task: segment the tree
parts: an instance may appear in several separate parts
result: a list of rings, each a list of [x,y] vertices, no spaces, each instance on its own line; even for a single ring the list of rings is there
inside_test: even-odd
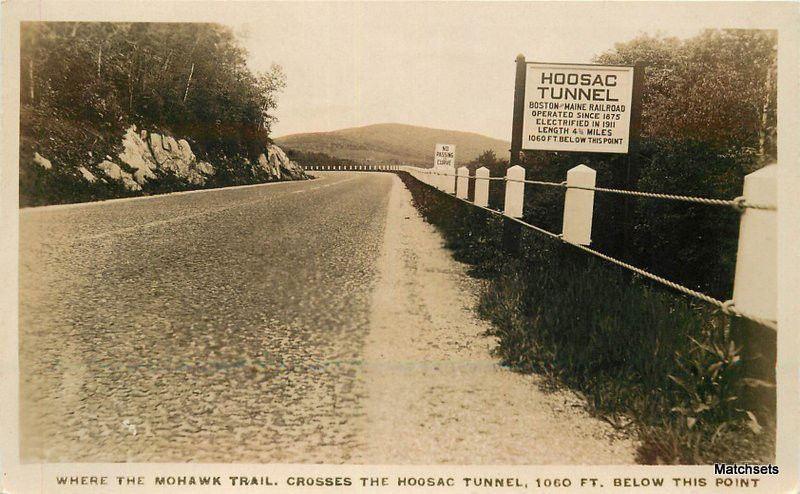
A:
[[[646,73],[643,99],[642,132],[643,137],[678,139],[694,139],[758,156],[756,167],[776,158],[776,98],[777,36],[775,31],[763,30],[730,30],[707,30],[698,36],[682,41],[672,38],[641,36],[629,42],[617,44],[613,50],[596,57],[597,63],[620,64],[646,63]]]

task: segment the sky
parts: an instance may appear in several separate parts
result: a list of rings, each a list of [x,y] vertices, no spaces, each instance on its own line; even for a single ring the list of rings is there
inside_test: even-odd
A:
[[[705,28],[752,27],[746,10],[723,5],[600,2],[558,3],[501,3],[497,2],[431,3],[396,2],[390,3],[262,3],[246,11],[221,14],[219,21],[231,26],[249,52],[248,63],[253,70],[266,70],[274,63],[283,66],[288,85],[280,96],[273,136],[313,132],[389,122],[475,132],[501,139],[510,139],[515,57],[521,52],[530,61],[582,63],[620,43],[644,33],[690,38]]]

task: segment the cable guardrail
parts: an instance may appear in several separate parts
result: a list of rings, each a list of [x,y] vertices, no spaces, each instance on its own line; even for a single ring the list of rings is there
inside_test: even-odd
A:
[[[733,300],[723,301],[665,278],[581,244],[565,240],[561,234],[557,234],[500,211],[475,203],[455,194],[447,193],[447,195],[495,215],[514,222],[552,238],[573,246],[592,255],[677,291],[717,307],[726,315],[747,319],[777,331],[777,321],[749,314],[736,308]],[[742,196],[732,200],[714,199],[700,197],[635,191],[597,187],[569,185],[565,182],[550,182],[508,178],[504,177],[483,177],[460,174],[438,172],[433,170],[415,169],[415,172],[466,179],[514,182],[590,191],[612,193],[642,197],[689,202],[707,205],[732,207],[741,213],[748,209],[776,211],[776,206],[753,203],[748,203]]]
[[[598,187],[589,187],[569,185],[565,182],[554,182],[507,178],[508,177],[481,177],[470,175],[462,175],[429,171],[420,171],[423,173],[441,176],[448,176],[467,179],[497,181],[512,182],[555,187],[567,189],[575,189],[606,193],[611,193],[656,199],[669,200],[707,205],[731,207],[736,210],[741,211],[745,209],[754,209],[772,211],[776,211],[777,207],[773,205],[753,203],[747,202],[744,197],[737,197],[730,200],[671,194]]]

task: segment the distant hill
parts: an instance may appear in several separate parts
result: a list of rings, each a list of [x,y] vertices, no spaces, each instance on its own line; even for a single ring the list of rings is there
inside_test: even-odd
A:
[[[401,124],[376,124],[362,127],[344,129],[328,132],[294,134],[276,138],[275,142],[282,147],[305,152],[324,153],[334,157],[348,159],[364,163],[401,163],[428,166],[432,165],[434,149],[437,143],[452,144],[456,146],[456,164],[467,163],[485,151],[492,150],[500,158],[508,158],[510,143],[475,133],[430,128]]]

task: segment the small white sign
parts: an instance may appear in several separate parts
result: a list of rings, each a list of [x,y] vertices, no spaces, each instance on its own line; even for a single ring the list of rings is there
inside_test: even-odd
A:
[[[528,63],[526,70],[522,148],[530,150],[621,153],[628,153],[633,83],[633,67],[561,64]]]
[[[436,144],[434,160],[434,167],[445,166],[455,168],[455,145],[445,144]]]

